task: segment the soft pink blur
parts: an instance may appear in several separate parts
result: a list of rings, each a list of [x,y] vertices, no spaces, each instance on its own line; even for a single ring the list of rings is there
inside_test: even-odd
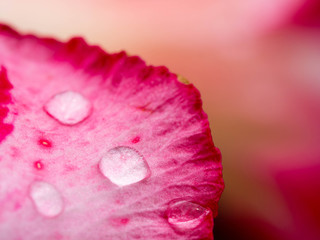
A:
[[[121,1],[85,0],[45,1],[35,0],[25,1],[11,0],[0,2],[0,20],[12,25],[22,31],[54,36],[64,40],[74,35],[83,35],[90,43],[102,45],[107,51],[127,50],[131,55],[139,55],[150,64],[167,66],[173,71],[186,77],[200,89],[206,111],[212,126],[215,144],[222,150],[226,187],[220,206],[220,211],[215,228],[216,239],[304,239],[313,240],[320,239],[320,195],[319,191],[320,183],[320,5],[317,0],[202,0],[170,0],[157,1],[149,0]]]

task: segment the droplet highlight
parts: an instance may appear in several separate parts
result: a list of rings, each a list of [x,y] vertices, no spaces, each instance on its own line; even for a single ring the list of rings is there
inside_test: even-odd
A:
[[[92,103],[79,93],[72,91],[67,91],[55,95],[45,104],[44,108],[47,113],[52,117],[61,123],[67,125],[74,125],[81,122],[87,118],[90,114],[92,109]]]
[[[103,156],[99,164],[99,168],[102,174],[115,184],[119,186],[124,186],[139,182],[149,177],[150,175],[150,169],[147,163],[142,155],[136,150],[130,147],[120,146],[121,147],[116,147],[110,150],[105,154]]]
[[[63,210],[64,203],[62,198],[58,190],[52,185],[46,182],[40,181],[35,181],[37,182],[33,182],[30,188],[30,197],[32,200],[38,212],[42,215],[46,217],[55,217],[59,215]]]
[[[167,212],[168,222],[171,226],[171,227],[180,232],[183,232],[197,228],[200,224],[204,222],[207,216],[211,214],[211,210],[204,207],[196,203],[195,203],[188,201],[182,200],[180,201],[176,201],[170,204],[169,205]]]

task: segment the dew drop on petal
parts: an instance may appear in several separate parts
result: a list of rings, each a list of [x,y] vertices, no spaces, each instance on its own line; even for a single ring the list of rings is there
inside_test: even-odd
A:
[[[46,139],[39,139],[39,144],[42,146],[47,148],[51,148],[52,145],[50,141]]]
[[[41,161],[38,161],[34,162],[34,168],[37,170],[42,170],[43,168],[43,163]]]
[[[171,226],[172,227],[176,230],[181,232],[191,230],[197,228],[204,220],[205,222],[206,217],[210,214],[211,210],[204,207],[198,204],[191,202],[183,200],[175,202],[174,202],[170,204],[169,205],[167,212],[168,221]]]
[[[39,213],[46,217],[54,217],[58,215],[62,212],[64,205],[63,200],[60,194],[56,188],[52,185],[48,183],[41,181],[37,181],[32,183],[30,190],[30,197],[32,200],[36,208]]]
[[[140,141],[140,137],[138,136],[134,138],[134,140],[133,138],[131,142],[135,144],[139,142]]]
[[[92,107],[91,102],[85,98],[85,97],[78,93],[73,91],[64,91],[66,92],[59,93],[54,96],[45,104],[44,108],[47,113],[52,117],[61,123],[67,125],[73,125],[78,123],[84,120],[90,115]]]
[[[134,149],[129,147],[124,146],[116,147],[104,154],[99,164],[99,167],[102,174],[115,184],[119,186],[123,186],[132,184],[140,181],[149,177],[150,175],[150,170],[148,164],[140,153]]]

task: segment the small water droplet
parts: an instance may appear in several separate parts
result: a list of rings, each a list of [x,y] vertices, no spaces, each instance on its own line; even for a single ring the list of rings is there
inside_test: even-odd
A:
[[[33,163],[35,164],[34,165],[35,169],[40,170],[44,169],[43,168],[43,163],[41,161],[37,161]]]
[[[169,205],[167,212],[168,220],[169,223],[175,230],[183,232],[197,228],[200,224],[204,222],[206,217],[210,214],[211,210],[204,207],[198,204],[191,202],[183,200],[179,201],[176,201],[170,204]]]
[[[40,139],[39,142],[40,145],[44,147],[51,148],[52,145],[50,141],[46,139]]]
[[[77,124],[85,119],[90,115],[92,107],[90,101],[80,94],[76,92],[71,91],[67,91],[55,95],[45,104],[44,108],[47,113],[62,124],[71,125]]]
[[[38,212],[44,216],[49,217],[54,217],[58,215],[62,212],[64,203],[60,194],[56,188],[52,185],[48,183],[41,181],[37,181],[32,183],[30,190],[30,196]]]
[[[140,137],[139,136],[135,137],[133,140],[132,138],[132,143],[136,144],[137,143],[140,141]]]
[[[137,151],[132,148],[124,146],[119,146],[121,147],[116,147],[108,151],[102,158],[99,164],[99,167],[102,174],[115,184],[119,186],[123,186],[132,184],[140,181],[147,178],[150,174],[150,170],[148,165],[143,156]]]

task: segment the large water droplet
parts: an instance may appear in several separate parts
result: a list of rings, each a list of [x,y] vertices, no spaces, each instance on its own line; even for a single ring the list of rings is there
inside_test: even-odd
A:
[[[115,184],[119,186],[123,186],[135,183],[140,181],[150,176],[150,170],[148,165],[143,156],[137,151],[132,148],[124,146],[119,146],[121,147],[116,147],[108,151],[102,158],[99,165],[100,170],[102,174]]]
[[[177,201],[170,204],[169,205],[167,213],[169,223],[175,230],[183,232],[197,228],[200,224],[204,222],[207,216],[210,214],[211,210],[204,207],[198,204],[191,202],[183,200],[179,201]]]
[[[44,108],[47,113],[58,121],[63,124],[69,125],[73,125],[78,123],[82,121],[90,115],[92,107],[91,103],[84,97],[80,94],[76,92],[71,91],[67,91],[55,95],[45,104]]]
[[[63,200],[60,194],[56,188],[50,184],[42,181],[37,181],[32,183],[30,190],[30,196],[38,212],[44,216],[49,217],[54,217],[58,215],[62,212],[63,208],[64,205]]]

